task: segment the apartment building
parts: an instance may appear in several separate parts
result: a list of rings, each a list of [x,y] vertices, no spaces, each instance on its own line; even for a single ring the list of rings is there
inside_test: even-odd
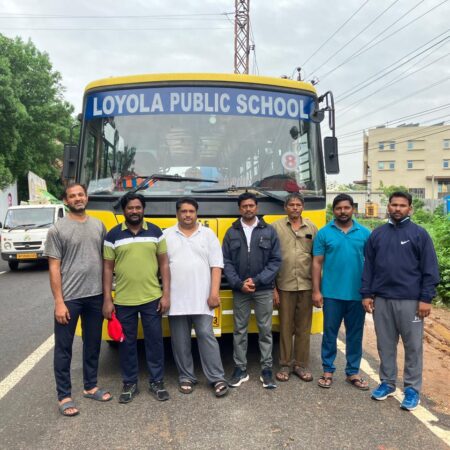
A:
[[[419,126],[418,124],[408,124],[393,128],[387,127],[379,127],[368,131],[364,136],[364,147],[363,168],[364,180],[371,178],[372,189],[377,190],[380,186],[401,185],[408,187],[411,193],[421,198],[436,199],[444,197],[450,194],[450,125]],[[371,177],[369,177],[369,168]]]

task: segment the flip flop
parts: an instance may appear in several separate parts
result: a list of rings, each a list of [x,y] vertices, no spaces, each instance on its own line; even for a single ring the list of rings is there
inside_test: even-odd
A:
[[[286,382],[289,380],[290,376],[289,368],[287,367],[282,367],[276,374],[275,376],[278,381],[282,382]]]
[[[213,387],[214,391],[216,397],[220,397],[225,396],[228,392],[229,387],[227,383],[224,381],[219,381],[215,383],[214,383]]]
[[[62,416],[63,415],[65,417],[73,417],[79,414],[79,411],[74,402],[75,401],[69,401],[62,404],[59,404],[59,410]],[[66,410],[72,408],[76,409],[76,412],[72,413],[70,413],[66,412]]]
[[[311,373],[306,369],[302,367],[298,366],[297,366],[293,368],[293,374],[300,378],[301,380],[305,382],[309,382],[313,381],[313,377]]]
[[[351,378],[347,377],[346,380],[346,381],[357,389],[365,391],[369,390],[369,386],[367,382],[364,378],[361,377],[357,378]]]
[[[110,392],[105,389],[101,389],[99,388],[93,393],[87,393],[87,392],[82,395],[86,398],[87,398],[102,402],[105,402],[109,401],[113,398]],[[109,398],[105,399],[103,398],[105,394],[109,394],[110,396]]]
[[[194,383],[190,381],[183,381],[179,383],[178,389],[181,393],[186,394],[191,394],[193,391],[194,387]]]
[[[321,376],[318,381],[318,386],[322,388],[331,388],[332,382],[333,382],[333,378],[328,376]]]

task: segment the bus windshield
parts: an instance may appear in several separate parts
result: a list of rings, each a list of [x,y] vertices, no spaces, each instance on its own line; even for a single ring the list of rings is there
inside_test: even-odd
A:
[[[4,225],[4,229],[15,229],[33,226],[34,227],[43,227],[41,228],[50,227],[54,221],[55,208],[18,208],[16,209],[8,209]]]
[[[174,183],[166,180],[150,184],[143,192],[147,196],[201,195],[212,189],[225,192],[236,187],[253,187],[280,195],[290,192],[300,192],[307,196],[324,196],[324,183],[318,125],[309,119],[314,97],[303,94],[243,89],[209,88],[181,88],[173,89],[153,87],[136,90],[107,91],[89,95],[86,101],[85,122],[82,145],[81,182],[87,185],[89,195],[104,194],[119,195],[139,185],[145,177],[155,173],[200,179]]]

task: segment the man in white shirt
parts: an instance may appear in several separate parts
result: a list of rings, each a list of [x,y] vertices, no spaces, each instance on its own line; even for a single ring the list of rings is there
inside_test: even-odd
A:
[[[196,380],[191,348],[191,330],[193,325],[196,334],[203,372],[218,398],[228,393],[228,385],[225,379],[219,345],[214,335],[212,324],[213,318],[213,310],[221,304],[219,295],[223,258],[220,243],[213,231],[197,222],[198,202],[192,198],[186,197],[178,200],[176,204],[178,224],[163,231],[167,243],[171,281],[170,285],[171,305],[168,313],[173,353],[179,374],[179,391],[186,394],[192,393]]]

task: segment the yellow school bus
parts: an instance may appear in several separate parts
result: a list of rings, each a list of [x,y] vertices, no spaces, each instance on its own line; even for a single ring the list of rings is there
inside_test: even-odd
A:
[[[319,97],[311,83],[287,79],[233,74],[153,74],[102,79],[91,83],[85,89],[79,144],[65,146],[64,178],[86,184],[89,196],[88,213],[102,221],[108,230],[124,220],[118,201],[123,194],[131,190],[139,191],[146,199],[145,218],[163,229],[175,224],[175,203],[181,196],[194,196],[199,204],[199,220],[214,231],[220,240],[238,215],[237,197],[246,190],[258,196],[259,212],[269,224],[284,215],[283,200],[289,192],[300,192],[305,198],[305,215],[321,228],[325,222],[325,173],[338,173],[337,141],[334,135],[334,107],[331,92]],[[233,316],[232,293],[223,277],[221,289],[221,307],[216,310],[214,328],[216,335],[233,332]],[[327,114],[332,136],[326,137],[322,146],[320,123]],[[320,332],[322,327],[322,311],[314,310],[312,332]],[[278,330],[278,312],[274,310],[273,327]],[[164,334],[169,335],[167,320],[163,320]],[[256,332],[256,323],[252,317],[250,330]]]

